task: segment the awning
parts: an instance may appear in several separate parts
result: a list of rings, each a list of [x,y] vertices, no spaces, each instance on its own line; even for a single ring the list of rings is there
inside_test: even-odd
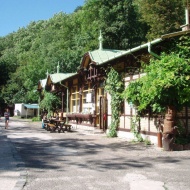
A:
[[[24,104],[24,108],[25,107],[28,109],[39,109],[39,105],[35,104]]]

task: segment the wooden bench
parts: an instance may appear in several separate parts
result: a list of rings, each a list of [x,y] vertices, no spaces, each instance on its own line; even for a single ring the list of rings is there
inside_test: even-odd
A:
[[[71,131],[71,126],[73,125],[67,124],[62,125],[64,126],[66,131]]]
[[[63,127],[65,123],[65,121],[63,121],[59,123],[58,127],[58,131],[60,134],[61,130],[63,133],[65,130]]]
[[[51,132],[56,131],[57,127],[55,124],[48,123],[47,126],[47,131],[53,131]]]
[[[71,129],[72,125],[68,124],[65,124],[65,121],[57,121],[54,123],[52,123],[52,120],[50,123],[46,123],[46,130],[49,131],[53,132],[57,130],[58,130],[59,134],[62,130],[62,132],[67,131],[71,131]]]
[[[61,130],[64,134],[65,131],[71,131],[71,129],[72,125],[67,124],[63,123],[62,124],[58,126],[58,131],[60,134]]]
[[[62,132],[68,131],[71,131],[71,126],[73,125],[63,123],[59,126],[58,125],[58,130],[59,134],[62,130]]]

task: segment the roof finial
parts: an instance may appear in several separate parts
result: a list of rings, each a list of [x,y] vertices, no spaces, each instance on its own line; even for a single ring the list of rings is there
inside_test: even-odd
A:
[[[103,48],[103,39],[102,34],[100,29],[100,35],[98,39],[99,39],[99,50],[102,50]]]
[[[59,67],[59,63],[58,61],[57,69],[57,73],[59,73],[60,65]]]
[[[49,74],[48,71],[48,69],[46,73],[47,79]]]

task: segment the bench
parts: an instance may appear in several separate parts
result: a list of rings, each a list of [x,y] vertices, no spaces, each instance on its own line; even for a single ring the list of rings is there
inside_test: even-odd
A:
[[[47,131],[56,131],[57,127],[55,124],[48,123],[47,126]]]
[[[72,125],[68,124],[65,124],[65,121],[55,120],[54,121],[50,121],[50,123],[46,123],[46,130],[49,131],[53,132],[57,130],[58,130],[59,134],[62,130],[62,132],[67,131],[71,131],[71,129]]]
[[[65,130],[64,131],[63,127],[65,123],[65,121],[63,122],[59,122],[58,129],[59,134],[62,130],[63,133]]]
[[[71,126],[73,125],[63,123],[59,126],[58,125],[58,130],[59,134],[62,130],[62,132],[68,131],[71,131]]]
[[[71,131],[71,126],[73,125],[68,124],[64,124],[66,132],[67,131]]]

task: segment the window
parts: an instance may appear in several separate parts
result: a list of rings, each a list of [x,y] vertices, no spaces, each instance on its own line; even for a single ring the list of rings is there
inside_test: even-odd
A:
[[[80,108],[79,99],[79,93],[77,87],[78,86],[74,86],[72,89],[71,100],[71,112],[79,112],[79,106]]]
[[[93,109],[92,98],[91,100],[92,95],[91,97],[92,92],[91,92],[92,90],[90,89],[90,85],[86,85],[83,90],[82,95],[82,112],[85,113],[92,113]]]

